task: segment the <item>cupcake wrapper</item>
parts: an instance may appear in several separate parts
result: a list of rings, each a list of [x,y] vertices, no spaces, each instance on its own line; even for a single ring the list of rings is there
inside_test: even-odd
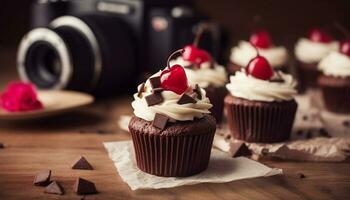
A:
[[[317,67],[317,63],[313,63],[309,64],[305,63],[297,62],[297,70],[299,81],[299,87],[301,91],[305,91],[308,88],[317,88],[318,84],[317,85],[317,80],[320,74]]]
[[[226,88],[224,86],[222,87],[214,87],[210,86],[212,87],[205,88],[206,94],[213,106],[210,110],[210,111],[213,117],[214,116],[218,124],[222,122],[224,106],[223,98],[224,99],[228,92]]]
[[[346,114],[350,113],[350,87],[345,86],[341,87],[331,87],[324,85],[320,85],[321,90],[323,96],[324,104],[327,110],[337,113]]]
[[[254,104],[234,103],[225,103],[230,131],[233,137],[237,139],[242,140],[249,142],[260,142],[264,143],[271,142],[279,142],[284,141],[289,139],[292,128],[294,121],[297,105],[295,101],[280,103],[263,103],[258,105]]]
[[[132,136],[134,147],[137,166],[143,171],[150,174],[167,177],[184,177],[196,174],[206,169],[208,165],[210,156],[213,139],[215,132],[209,132],[208,134],[177,136],[169,136],[151,135],[136,133],[134,131],[130,130]]]

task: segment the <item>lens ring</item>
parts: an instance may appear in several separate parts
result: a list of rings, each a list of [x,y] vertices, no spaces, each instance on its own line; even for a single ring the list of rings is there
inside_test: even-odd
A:
[[[25,81],[30,81],[35,83],[36,80],[32,80],[28,75],[26,71],[26,58],[28,53],[30,49],[35,43],[42,42],[50,44],[56,51],[60,61],[62,67],[59,76],[58,81],[50,88],[55,89],[61,89],[66,88],[72,76],[72,63],[70,55],[67,46],[63,40],[58,34],[51,30],[46,28],[38,28],[34,29],[24,36],[20,44],[18,53],[17,58],[17,66],[19,74],[21,79]]]
[[[82,20],[76,17],[70,16],[63,16],[56,19],[50,23],[50,27],[54,29],[64,26],[67,26],[72,28],[78,31],[86,37],[86,38],[89,42],[92,49],[92,51],[94,55],[94,76],[91,84],[91,88],[95,88],[99,81],[102,69],[102,64],[101,53],[97,38],[96,38],[94,33],[88,25]]]

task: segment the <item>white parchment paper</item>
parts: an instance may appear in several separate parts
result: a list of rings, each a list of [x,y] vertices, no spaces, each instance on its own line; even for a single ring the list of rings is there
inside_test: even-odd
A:
[[[204,172],[190,177],[182,178],[176,178],[172,177],[168,178],[155,176],[145,173],[138,169],[134,157],[134,151],[131,141],[123,141],[119,142],[111,142],[103,143],[108,152],[109,157],[114,163],[121,178],[129,185],[132,190],[143,189],[151,189],[168,188],[186,185],[191,185],[201,183],[223,183],[238,180],[282,174],[282,169],[270,168],[260,163],[244,157],[232,158],[225,153],[215,149],[212,150],[209,166]]]

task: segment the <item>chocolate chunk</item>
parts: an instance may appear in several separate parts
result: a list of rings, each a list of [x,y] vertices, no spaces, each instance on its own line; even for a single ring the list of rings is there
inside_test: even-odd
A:
[[[142,83],[139,89],[137,96],[140,98],[143,97],[141,96],[144,91],[144,89],[145,83]]]
[[[279,83],[284,83],[284,80],[280,78],[273,78],[268,81],[272,82]]]
[[[78,194],[82,195],[91,194],[96,194],[97,192],[96,188],[94,183],[85,179],[79,177],[75,182],[74,187],[73,185],[73,190]]]
[[[202,98],[201,90],[198,84],[197,85],[196,83],[195,88],[193,91],[197,94],[197,98],[201,100]]]
[[[343,123],[343,126],[348,127],[350,127],[350,122],[348,120],[344,120],[346,121],[343,121],[342,125]]]
[[[81,156],[75,163],[74,165],[73,163],[72,169],[90,170],[93,170],[93,168],[89,162],[84,158],[86,157]]]
[[[299,136],[302,136],[304,134],[303,130],[299,130],[295,133]]]
[[[153,89],[156,88],[160,88],[161,87],[161,83],[160,76],[156,76],[158,77],[153,77],[149,79],[151,85]]]
[[[233,157],[246,156],[250,156],[252,153],[251,152],[245,144],[244,142],[235,142],[230,144],[230,148],[229,151],[231,156]]]
[[[50,182],[51,170],[46,170],[39,172],[35,177],[33,184],[37,186],[47,186]]]
[[[302,179],[307,177],[302,173],[301,174],[300,172],[296,174],[298,178]]]
[[[331,137],[328,132],[325,128],[320,128],[319,131],[319,136],[326,137]]]
[[[306,138],[308,139],[312,138],[312,131],[310,130],[308,130],[306,134]]]
[[[160,93],[165,90],[162,88],[155,88],[151,90],[153,91],[151,92],[159,94]]]
[[[307,115],[303,115],[302,118],[305,122],[306,121],[308,120],[308,116]]]
[[[169,121],[169,117],[166,117],[168,116],[162,114],[156,113],[154,119],[152,123],[153,126],[161,130],[163,130],[166,126],[167,122]]]
[[[54,181],[53,181],[47,186],[46,187],[44,192],[47,193],[52,194],[63,195],[64,191],[62,187],[58,182]]]
[[[147,101],[148,106],[151,106],[162,103],[163,101],[163,96],[162,98],[161,94],[155,93],[150,95],[149,95],[145,97],[146,103]]]
[[[231,139],[231,134],[230,136],[229,134],[225,136],[226,141],[227,140]]]
[[[265,155],[269,154],[269,150],[266,148],[264,148],[261,150],[261,154],[264,156],[267,156]]]
[[[189,103],[196,103],[196,100],[190,96],[186,94],[183,94],[177,102],[177,104],[181,105]]]
[[[0,149],[6,148],[5,147],[3,143],[0,143]]]

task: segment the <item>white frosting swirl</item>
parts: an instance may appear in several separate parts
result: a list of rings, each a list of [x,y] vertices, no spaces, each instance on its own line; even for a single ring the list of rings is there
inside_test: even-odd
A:
[[[349,77],[350,75],[350,57],[341,53],[337,51],[334,51],[322,59],[318,65],[318,69],[324,73],[326,75],[328,75],[338,77]]]
[[[285,101],[292,100],[294,95],[298,92],[295,89],[296,83],[292,76],[281,72],[279,72],[280,76],[285,82],[272,82],[254,78],[250,75],[247,75],[243,69],[242,71],[236,72],[236,74],[230,77],[230,83],[226,85],[227,88],[231,94],[231,95],[245,99],[255,101],[262,101],[266,102],[281,101]]]
[[[211,85],[217,86],[217,87],[225,85],[227,82],[227,75],[224,67],[215,63],[213,68],[210,67],[211,63],[209,62],[205,62],[201,64],[199,69],[193,69],[185,68],[185,70],[187,77],[190,82],[194,84],[198,84],[200,87],[205,88]],[[184,60],[180,55],[177,59],[173,60],[170,61],[170,65],[178,64],[182,66],[187,66],[191,65],[191,62]]]
[[[236,47],[232,48],[230,58],[231,62],[241,66],[246,67],[251,59],[253,59],[257,54],[255,49],[249,42],[245,41],[240,41]],[[277,46],[266,49],[258,48],[259,54],[267,59],[272,67],[275,68],[279,68],[284,66],[288,61],[288,53],[286,48],[282,46]]]
[[[149,80],[147,80],[144,87],[144,91],[141,97],[142,98],[138,97],[138,93],[134,94],[134,101],[132,102],[132,106],[134,110],[134,114],[138,117],[143,119],[147,121],[152,121],[154,118],[156,113],[163,114],[169,117],[173,120],[183,121],[194,120],[194,118],[201,118],[205,114],[210,113],[209,109],[213,106],[212,105],[209,100],[206,96],[205,90],[201,89],[202,99],[196,98],[197,102],[195,103],[190,103],[181,105],[177,103],[181,96],[171,91],[163,91],[161,94],[164,100],[162,103],[155,105],[149,107],[144,97],[152,94],[152,88]],[[161,72],[159,72],[151,77],[159,76]],[[192,86],[187,90],[192,93]],[[139,85],[139,90],[141,85]]]
[[[297,60],[298,60],[305,63],[318,63],[320,60],[331,52],[337,50],[339,47],[339,42],[336,41],[328,43],[315,42],[310,40],[306,38],[300,38],[296,44],[295,49],[295,53]]]

